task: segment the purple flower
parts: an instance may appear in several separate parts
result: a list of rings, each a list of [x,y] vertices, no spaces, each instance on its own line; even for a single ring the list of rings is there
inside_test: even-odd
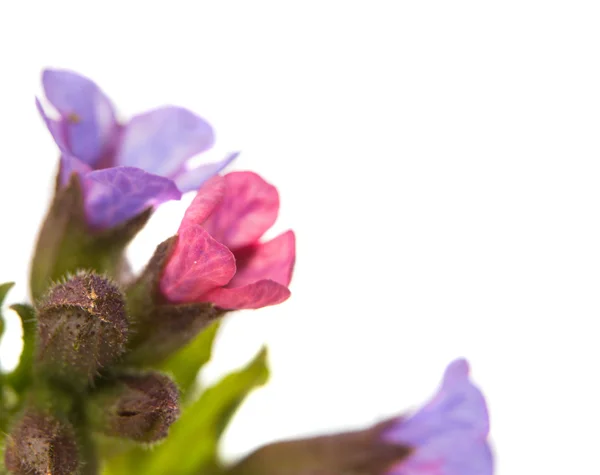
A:
[[[466,360],[456,360],[447,367],[440,391],[431,401],[410,417],[396,419],[383,435],[384,441],[411,447],[413,451],[410,456],[393,466],[385,475],[493,475],[493,458],[487,440],[489,429],[489,417],[483,394],[469,381],[469,366]]]
[[[214,134],[211,126],[200,117],[181,107],[167,106],[134,116],[127,124],[118,123],[112,102],[94,82],[73,72],[62,70],[45,70],[41,78],[46,97],[59,114],[58,120],[49,118],[37,99],[38,109],[61,152],[60,183],[65,186],[73,173],[79,174],[82,182],[87,220],[91,227],[102,229],[113,227],[137,215],[150,206],[155,206],[165,201],[180,199],[182,193],[198,189],[204,182],[227,166],[238,154],[230,154],[224,160],[190,169],[186,164],[192,157],[210,149],[214,142]]]

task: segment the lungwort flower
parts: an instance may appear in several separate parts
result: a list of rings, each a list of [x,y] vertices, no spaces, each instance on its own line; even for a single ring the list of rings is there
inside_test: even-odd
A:
[[[481,392],[469,379],[469,369],[466,360],[456,360],[448,366],[440,389],[432,400],[412,415],[388,420],[366,429],[305,439],[284,441],[265,446],[250,455],[229,471],[227,475],[302,475],[308,474],[415,475],[493,475],[493,459],[487,440],[489,429],[489,418],[485,400]]]
[[[94,82],[73,72],[61,70],[46,70],[41,77],[47,101],[60,113],[57,120],[49,118],[38,99],[38,109],[61,152],[60,183],[65,186],[74,172],[80,176],[84,194],[86,217],[90,226],[101,229],[113,227],[137,215],[147,208],[169,200],[178,200],[184,192],[195,190],[209,178],[227,166],[238,154],[231,154],[222,161],[203,165],[190,169],[186,164],[191,158],[211,148],[214,142],[213,129],[204,119],[181,107],[168,106],[136,115],[126,124],[120,123],[110,100]]]
[[[205,183],[186,212],[179,229],[177,240],[160,280],[160,288],[164,298],[173,303],[192,303],[209,302],[223,309],[254,309],[283,302],[290,296],[289,288],[295,257],[295,235],[289,230],[266,242],[261,242],[260,238],[275,222],[279,208],[279,196],[276,188],[253,172],[232,172],[223,177],[215,176]]]
[[[386,475],[491,475],[493,471],[493,459],[487,440],[489,429],[489,416],[484,398],[480,390],[469,381],[469,367],[467,361],[460,359],[450,364],[445,373],[441,387],[437,394],[431,401],[410,417],[397,419],[384,433],[383,437],[385,441],[410,447],[412,451],[411,455],[391,468]]]

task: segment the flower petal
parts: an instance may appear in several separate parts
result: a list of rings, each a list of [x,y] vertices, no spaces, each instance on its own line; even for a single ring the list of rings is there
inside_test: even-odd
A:
[[[494,462],[492,453],[489,444],[483,441],[473,445],[468,452],[453,453],[443,460],[432,461],[420,460],[418,454],[414,454],[390,468],[385,475],[431,475],[435,474],[446,475],[493,475],[494,471]]]
[[[277,217],[279,206],[279,196],[276,188],[268,183],[258,175],[252,172],[232,172],[224,176],[226,185],[225,195],[220,204],[206,221],[204,227],[213,237],[233,250],[254,244],[273,224]]]
[[[256,309],[281,303],[288,299],[291,294],[288,288],[271,280],[262,280],[242,287],[232,288],[218,288],[206,294],[202,300],[211,302],[216,306],[227,310],[250,309]]]
[[[93,171],[84,176],[83,183],[86,212],[89,224],[93,227],[103,229],[115,226],[139,214],[149,207],[154,206],[166,201],[181,199],[181,194],[172,181],[166,178],[150,174],[140,169],[128,167],[116,167]]]
[[[231,163],[239,155],[238,151],[227,156],[221,161],[202,165],[190,170],[185,170],[177,175],[174,180],[179,189],[184,193],[196,190],[207,180],[216,175]]]
[[[223,177],[217,175],[210,179],[199,189],[197,194],[192,202],[187,209],[180,225],[179,234],[187,227],[194,225],[202,225],[223,198],[225,190],[225,182]]]
[[[60,181],[61,185],[66,185],[73,173],[83,175],[88,173],[93,170],[89,165],[72,155],[67,145],[62,124],[48,117],[40,101],[36,97],[36,105],[39,112],[47,127],[54,139],[61,152],[60,163]]]
[[[83,161],[91,165],[101,158],[114,141],[117,130],[117,124],[113,107],[109,99],[94,82],[87,78],[70,71],[62,70],[44,70],[42,77],[42,81],[46,97],[49,101],[58,111],[62,117],[61,124],[65,128],[68,147],[71,153]]]
[[[265,243],[261,243],[235,252],[237,270],[236,274],[228,286],[232,287],[240,287],[264,279],[269,279],[287,287],[291,280],[295,259],[295,234],[290,230]]]
[[[206,302],[211,301],[204,298],[206,293],[229,282],[235,273],[235,258],[228,248],[215,240],[198,224],[184,221],[179,229],[177,242],[160,282],[161,293],[171,302]]]
[[[60,165],[60,182],[62,186],[67,185],[69,181],[72,174],[77,174],[82,176],[92,171],[91,167],[85,163],[71,155],[66,153],[61,156]]]
[[[204,120],[190,111],[180,107],[168,106],[135,116],[125,127],[116,161],[118,165],[137,167],[158,175],[173,178],[188,159],[212,147],[214,140],[213,128]]]
[[[68,148],[66,136],[64,128],[62,127],[62,123],[52,119],[48,117],[41,103],[36,96],[36,106],[40,115],[44,121],[56,144],[63,153],[70,153]]]
[[[408,445],[416,450],[402,465],[402,470],[393,472],[401,475],[428,473],[425,468],[430,470],[436,467],[440,472],[431,472],[452,475],[481,475],[491,473],[484,471],[454,471],[450,469],[470,459],[475,452],[482,449],[489,431],[489,417],[485,400],[480,390],[470,382],[468,363],[463,359],[452,362],[447,368],[441,388],[432,400],[413,415],[407,418],[399,419],[384,435],[384,439],[389,442]],[[481,455],[481,460],[486,458]]]

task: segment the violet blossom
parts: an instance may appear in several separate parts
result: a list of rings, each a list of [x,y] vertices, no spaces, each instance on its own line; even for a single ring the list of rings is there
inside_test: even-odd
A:
[[[182,107],[166,106],[137,115],[125,124],[119,122],[111,101],[93,81],[74,72],[48,69],[43,72],[42,82],[46,98],[59,114],[59,119],[51,119],[44,110],[39,100],[36,100],[38,109],[61,152],[60,183],[65,186],[73,173],[79,175],[83,189],[86,218],[91,228],[104,229],[116,226],[134,217],[149,207],[154,207],[165,201],[180,199],[182,193],[194,190],[225,167],[236,157],[237,153],[230,154],[220,161],[189,168],[187,162],[193,157],[210,149],[214,143],[213,128],[202,118]]]

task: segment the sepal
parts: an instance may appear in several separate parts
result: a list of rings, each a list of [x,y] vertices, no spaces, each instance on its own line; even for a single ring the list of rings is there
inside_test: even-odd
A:
[[[59,281],[69,274],[82,269],[93,270],[119,280],[123,264],[125,247],[144,226],[149,218],[152,210],[148,209],[125,223],[106,230],[98,231],[90,227],[86,219],[81,181],[77,174],[72,174],[67,186],[57,187],[53,201],[42,226],[39,234],[32,262],[30,281],[31,293],[34,300],[41,298],[52,283]]]
[[[159,365],[159,369],[172,376],[180,389],[184,397],[194,392],[195,384],[198,374],[203,366],[210,361],[216,335],[220,326],[220,322],[216,321],[203,330],[189,343],[164,361]]]
[[[167,301],[160,292],[160,278],[174,246],[176,242],[177,235],[161,243],[140,277],[126,289],[127,303],[127,309],[133,331],[126,362],[136,365],[160,362],[180,349],[190,342],[208,325],[222,316],[224,312],[208,303],[173,304]]]
[[[311,438],[279,442],[265,446],[248,456],[228,471],[226,475],[293,475],[318,474],[341,474],[386,475],[390,467],[409,457],[412,451],[408,446],[382,442],[381,435],[391,422],[384,422],[368,429]]]

